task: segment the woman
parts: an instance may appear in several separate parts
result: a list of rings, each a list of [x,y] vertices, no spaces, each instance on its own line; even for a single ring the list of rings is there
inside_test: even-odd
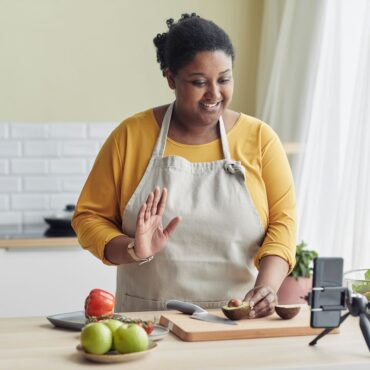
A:
[[[231,298],[245,299],[253,307],[250,318],[272,314],[276,301],[276,293],[286,275],[294,266],[295,244],[295,199],[293,182],[287,159],[278,137],[267,125],[252,117],[228,109],[233,93],[233,75],[234,49],[226,33],[212,22],[193,14],[184,16],[177,22],[167,20],[168,32],[157,35],[154,40],[161,69],[176,97],[172,104],[149,109],[125,120],[114,130],[101,149],[80,196],[72,223],[82,246],[106,263],[118,266],[116,300],[116,310],[121,312],[165,309],[167,299],[178,299],[193,302],[205,308],[215,308],[223,305]]]

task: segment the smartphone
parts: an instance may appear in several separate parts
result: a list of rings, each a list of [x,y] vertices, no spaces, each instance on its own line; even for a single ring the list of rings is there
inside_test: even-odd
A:
[[[314,264],[312,290],[310,296],[311,313],[310,324],[312,328],[333,328],[338,327],[340,323],[341,311],[345,309],[346,305],[346,295],[347,289],[342,286],[343,278],[343,258],[337,257],[319,257],[314,259]]]

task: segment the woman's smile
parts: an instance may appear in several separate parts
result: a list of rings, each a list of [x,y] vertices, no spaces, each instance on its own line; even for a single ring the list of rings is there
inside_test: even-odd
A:
[[[218,50],[216,51],[206,51],[197,53],[192,62],[181,68],[175,76],[169,71],[167,75],[169,86],[175,91],[176,99],[175,111],[177,124],[181,124],[186,131],[192,128],[208,127],[216,125],[219,119],[231,101],[233,93],[232,62],[232,58],[223,51]]]
[[[218,111],[220,107],[221,103],[222,102],[208,103],[204,102],[200,102],[200,107],[206,111],[207,112],[213,113]]]

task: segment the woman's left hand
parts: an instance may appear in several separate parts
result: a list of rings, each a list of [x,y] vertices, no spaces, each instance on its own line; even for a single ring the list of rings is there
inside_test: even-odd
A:
[[[277,295],[275,291],[271,287],[267,286],[259,286],[250,290],[246,295],[243,301],[249,303],[251,310],[249,316],[250,318],[254,318],[267,316],[273,314],[276,306],[278,302],[277,301]]]

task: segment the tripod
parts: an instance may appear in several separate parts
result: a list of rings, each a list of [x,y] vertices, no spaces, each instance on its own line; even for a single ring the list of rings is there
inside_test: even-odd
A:
[[[367,345],[370,351],[370,318],[366,311],[368,307],[370,310],[370,304],[364,296],[359,294],[352,294],[348,289],[344,289],[346,297],[346,305],[349,311],[340,317],[339,326],[341,325],[346,318],[350,315],[355,316],[355,317],[359,316],[359,323],[362,333]],[[319,339],[323,337],[334,329],[334,327],[329,327],[324,330],[313,340],[308,344],[312,346],[316,344]],[[323,306],[319,309],[322,311],[331,311],[338,310],[338,307]]]

